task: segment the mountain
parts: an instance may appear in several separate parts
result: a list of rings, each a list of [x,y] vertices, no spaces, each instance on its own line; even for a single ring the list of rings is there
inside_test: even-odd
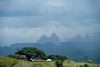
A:
[[[82,36],[78,34],[76,36],[71,39],[66,40],[69,42],[82,42],[83,40]]]
[[[42,43],[40,44],[45,43],[49,42],[49,38],[46,36],[45,35],[41,36],[41,37],[38,41],[37,39],[37,43]]]
[[[55,33],[52,33],[52,34],[49,38],[46,36],[45,35],[41,36],[41,37],[38,41],[37,39],[37,43],[41,44],[51,42],[55,44],[59,44],[60,43],[60,39],[58,37]]]
[[[95,33],[91,38],[87,33],[85,37],[82,37],[82,36],[78,34],[74,37],[72,39],[68,39],[67,42],[100,42],[100,32],[97,33]]]
[[[100,63],[100,61],[96,62],[98,61],[95,61],[96,60],[100,59],[100,43],[98,42],[62,42],[58,44],[60,45],[56,45],[53,43],[49,43],[51,42],[42,44],[34,43],[20,43],[12,44],[8,47],[0,47],[0,56],[6,56],[10,54],[11,53],[15,53],[17,50],[17,48],[22,49],[20,48],[27,47],[35,47],[39,49],[43,50],[46,55],[58,55],[67,56],[69,60],[77,61],[87,61],[88,59],[93,60],[94,60],[94,62],[99,63]],[[84,58],[86,57],[89,59]],[[80,60],[79,59],[80,57]]]
[[[5,57],[9,55],[11,53],[15,53],[15,50],[8,47],[7,46],[3,47],[0,46],[0,56],[4,56]]]
[[[60,43],[60,39],[58,37],[54,32],[49,39],[49,41],[55,44],[56,44]]]

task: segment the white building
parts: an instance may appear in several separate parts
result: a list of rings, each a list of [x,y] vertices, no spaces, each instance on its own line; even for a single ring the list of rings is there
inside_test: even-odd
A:
[[[30,60],[30,61],[34,61],[31,57]]]
[[[53,61],[51,59],[47,59],[46,61]]]

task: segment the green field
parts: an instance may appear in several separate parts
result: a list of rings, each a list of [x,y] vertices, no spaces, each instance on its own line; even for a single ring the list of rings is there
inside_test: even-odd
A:
[[[14,59],[2,57],[0,57],[0,67],[56,67],[55,62],[55,61],[50,62],[44,61],[43,62],[39,61],[35,62],[37,61],[33,62],[27,61]],[[100,67],[100,64],[96,64],[92,63],[91,65],[91,63],[79,62],[75,62],[67,60],[63,62],[63,67],[77,67],[84,66],[84,64],[88,64],[89,66],[90,67]]]

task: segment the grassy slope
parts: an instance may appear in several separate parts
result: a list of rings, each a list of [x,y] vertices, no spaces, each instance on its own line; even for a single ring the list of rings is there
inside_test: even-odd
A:
[[[100,64],[96,64],[92,63],[94,64],[82,62],[76,62],[70,61],[69,64],[66,60],[63,64],[64,67],[77,67],[84,66],[84,64],[88,64],[89,66],[90,67],[100,67]]]
[[[32,62],[20,60],[12,59],[10,58],[0,57],[0,67],[56,67],[55,64],[54,60],[53,62],[45,62],[47,61],[41,62]],[[96,64],[82,63],[81,62],[79,63],[71,61],[70,62],[66,61],[63,63],[63,67],[79,67],[80,65],[83,66],[84,64],[88,64],[89,66],[90,67],[100,67],[100,64]]]

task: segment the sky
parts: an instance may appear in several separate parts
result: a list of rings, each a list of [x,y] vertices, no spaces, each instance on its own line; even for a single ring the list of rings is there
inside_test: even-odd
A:
[[[0,46],[8,46],[13,43],[34,43],[44,34],[49,37],[51,36],[54,31],[61,40],[62,41],[66,41],[66,39],[71,38],[72,38],[78,34],[80,34],[83,38],[88,32],[89,36],[93,36],[95,33],[100,32],[100,0],[0,0]]]

